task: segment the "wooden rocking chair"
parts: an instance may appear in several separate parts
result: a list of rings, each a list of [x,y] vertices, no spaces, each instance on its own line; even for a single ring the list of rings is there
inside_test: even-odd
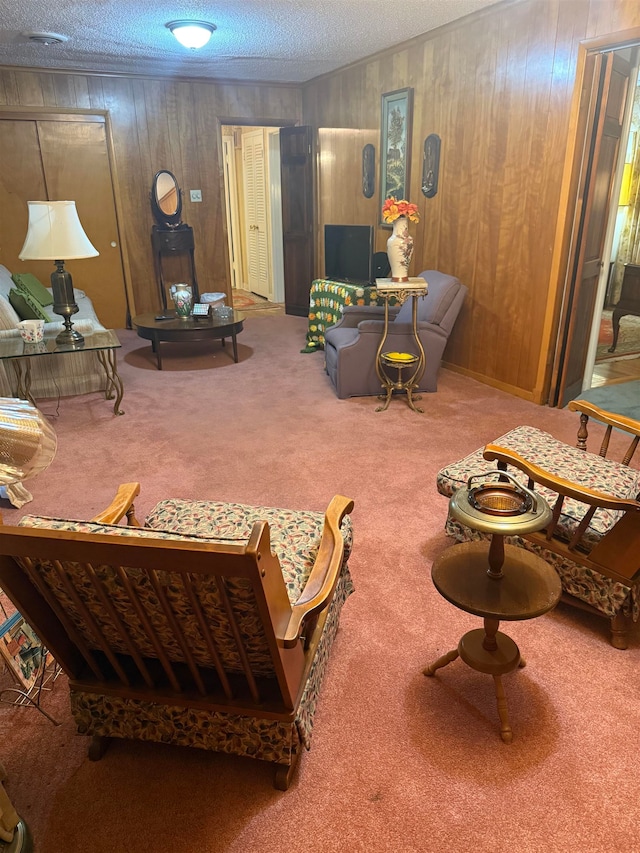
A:
[[[554,566],[562,581],[563,601],[610,619],[612,645],[619,649],[627,649],[630,620],[637,620],[640,614],[640,470],[629,465],[640,440],[640,422],[602,410],[587,401],[572,401],[567,408],[581,413],[576,446],[572,447],[531,426],[518,427],[461,460],[442,469],[437,476],[438,491],[447,497],[466,484],[469,476],[491,470],[491,462],[515,475],[531,488],[538,490],[553,508],[553,519],[545,530],[524,536],[508,537],[506,541],[537,553]],[[607,457],[613,428],[628,433],[631,441],[620,463]],[[590,416],[605,426],[599,453],[587,451],[588,423]],[[483,535],[448,517],[446,531],[458,541],[474,539]]]
[[[79,732],[93,737],[90,757],[99,758],[107,737],[131,738],[194,746],[264,759],[276,765],[275,787],[286,790],[302,746],[309,749],[315,704],[344,601],[353,590],[346,561],[351,547],[350,499],[336,495],[325,514],[212,502],[162,501],[140,527],[132,505],[140,486],[133,483],[121,486],[112,505],[89,523],[26,516],[17,527],[0,527],[0,584],[68,675],[72,710]],[[129,525],[117,524],[126,516]]]

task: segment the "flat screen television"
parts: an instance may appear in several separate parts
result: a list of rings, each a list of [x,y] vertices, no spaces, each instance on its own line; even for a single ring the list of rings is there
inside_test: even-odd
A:
[[[324,233],[325,263],[325,279],[348,283],[367,285],[373,284],[374,275],[373,264],[373,250],[374,230],[372,226],[362,225],[332,225],[326,224]]]

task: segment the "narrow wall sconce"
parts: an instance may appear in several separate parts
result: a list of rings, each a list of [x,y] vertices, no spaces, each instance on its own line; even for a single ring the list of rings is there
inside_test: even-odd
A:
[[[208,22],[189,20],[176,20],[169,22],[165,25],[183,46],[193,50],[201,48],[207,44],[212,34],[216,29],[216,25]]]

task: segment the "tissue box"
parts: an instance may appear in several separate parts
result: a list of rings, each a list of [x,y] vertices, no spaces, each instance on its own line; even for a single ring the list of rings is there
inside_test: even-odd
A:
[[[208,304],[214,307],[224,304],[224,301],[226,297],[226,293],[216,292],[211,293],[207,293],[201,294],[200,299],[200,303]]]

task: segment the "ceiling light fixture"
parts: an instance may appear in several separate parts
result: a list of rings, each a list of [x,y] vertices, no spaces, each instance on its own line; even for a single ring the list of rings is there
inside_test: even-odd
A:
[[[60,34],[44,32],[24,32],[22,35],[32,42],[39,44],[48,46],[62,43],[68,41],[68,37]]]
[[[216,30],[216,25],[209,22],[188,20],[176,20],[169,22],[165,25],[182,45],[193,50],[201,48],[208,42],[214,30]]]

